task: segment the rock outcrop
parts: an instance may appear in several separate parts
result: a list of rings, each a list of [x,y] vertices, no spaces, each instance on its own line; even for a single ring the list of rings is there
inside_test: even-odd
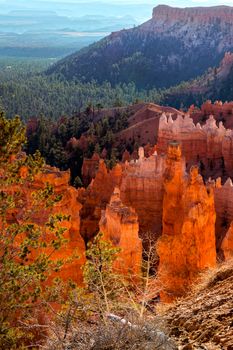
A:
[[[165,153],[168,142],[176,139],[181,143],[182,151],[187,163],[188,168],[196,163],[200,166],[203,176],[207,178],[210,176],[218,177],[219,176],[226,177],[226,175],[231,176],[233,173],[233,134],[232,130],[226,129],[221,121],[217,126],[216,121],[211,114],[203,126],[198,123],[195,125],[192,119],[187,113],[184,118],[180,114],[174,121],[171,116],[167,116],[164,114],[160,119],[158,142],[158,153]]]
[[[223,240],[221,247],[225,260],[229,260],[233,258],[233,222],[232,222],[228,230],[226,235]]]
[[[77,201],[78,192],[75,188],[69,185],[70,176],[70,172],[62,172],[55,168],[47,167],[43,171],[35,177],[34,188],[40,189],[43,188],[45,183],[48,183],[52,185],[55,194],[61,196],[61,200],[53,206],[53,214],[62,214],[70,217],[69,220],[62,222],[62,225],[67,229],[64,235],[68,242],[57,252],[53,256],[54,259],[66,259],[71,258],[74,254],[78,256],[69,263],[66,263],[59,273],[59,274],[64,281],[70,279],[79,284],[82,282],[82,270],[81,268],[85,262],[85,246],[84,241],[80,234],[80,215],[79,215],[82,205]],[[38,213],[41,224],[45,224],[48,219],[48,214],[42,207],[39,213]]]
[[[125,168],[122,179],[121,188],[121,197],[123,202],[128,206],[133,207],[136,211],[139,219],[140,237],[143,238],[148,232],[152,233],[155,239],[161,234],[162,222],[163,182],[162,181],[162,177],[165,165],[164,161],[164,157],[158,156],[156,152],[148,158],[145,158],[143,148],[139,148],[139,159],[125,164]]]
[[[99,224],[100,230],[103,234],[103,239],[111,242],[113,246],[118,247],[121,249],[118,255],[117,259],[114,263],[114,268],[118,273],[134,277],[139,276],[141,272],[142,254],[142,243],[138,236],[139,230],[138,218],[135,210],[123,204],[120,198],[120,189],[115,188],[110,200],[110,202],[107,206],[105,211],[102,211],[102,216]]]
[[[90,184],[87,189],[79,188],[78,195],[78,199],[83,206],[80,212],[81,222],[80,232],[86,243],[94,237],[98,233],[99,229],[98,225],[101,217],[101,211],[105,209],[109,201],[115,187],[118,186],[119,188],[122,178],[122,166],[118,163],[112,170],[108,170],[103,160],[100,160],[99,167],[95,177]]]
[[[231,128],[232,130],[233,124],[233,102],[227,102],[223,103],[222,101],[216,101],[213,103],[209,100],[208,100],[204,103],[203,103],[200,109],[196,107],[196,109],[193,105],[189,110],[189,112],[195,124],[199,122],[203,123],[209,115],[213,115],[215,119],[219,122],[222,121],[225,127],[227,128]],[[222,65],[228,66],[229,64],[233,65],[233,54],[226,54],[222,63]],[[226,69],[225,67],[224,72]]]
[[[55,260],[62,259],[66,260],[74,256],[74,259],[69,262],[66,262],[59,272],[52,275],[51,278],[59,276],[64,280],[71,279],[78,284],[82,283],[82,272],[81,267],[85,262],[85,246],[84,241],[80,234],[80,220],[79,213],[82,205],[77,201],[78,191],[69,185],[70,173],[60,171],[56,168],[45,166],[40,173],[36,174],[32,183],[25,182],[24,188],[13,188],[12,191],[16,191],[20,190],[21,196],[21,200],[10,216],[8,216],[8,222],[11,223],[15,222],[20,223],[25,223],[25,216],[29,215],[31,222],[42,227],[43,236],[42,239],[49,243],[56,238],[50,230],[46,229],[46,224],[49,220],[50,215],[60,214],[68,217],[61,222],[61,227],[65,228],[64,237],[67,241],[62,247],[56,251],[52,248],[43,249],[49,256],[52,252],[51,259]],[[45,203],[35,201],[33,197],[33,193],[44,189],[46,184],[52,185],[54,197],[61,197],[60,201],[54,203],[53,208],[46,207]],[[27,173],[27,167],[20,168],[20,176],[25,178]],[[32,253],[32,258],[38,254],[39,250]]]
[[[91,159],[84,158],[82,168],[82,176],[83,184],[86,188],[90,183],[91,181],[95,176],[97,172],[98,171],[100,158],[98,154],[96,153],[94,153]]]
[[[181,157],[181,151],[179,143],[173,142],[169,144],[164,177],[164,188],[165,190],[163,202],[163,231],[157,247],[160,259],[158,275],[161,286],[161,297],[162,301],[167,302],[171,301],[178,297],[183,295],[194,281],[200,271],[210,267],[214,267],[216,263],[215,230],[215,217],[214,198],[213,191],[205,187],[196,167],[191,168],[189,176],[185,174],[185,165],[184,161]]]
[[[165,5],[159,5],[153,9],[153,18],[158,24],[156,25],[161,26],[165,24],[171,25],[178,22],[185,23],[185,22],[198,24],[215,23],[217,18],[225,23],[231,24],[233,20],[233,8],[226,6],[202,7],[198,7],[182,8],[172,7]]]
[[[214,197],[215,201],[216,219],[216,244],[217,252],[222,260],[224,258],[222,250],[222,242],[228,230],[233,219],[233,185],[230,177],[222,186],[220,178],[214,182]]]

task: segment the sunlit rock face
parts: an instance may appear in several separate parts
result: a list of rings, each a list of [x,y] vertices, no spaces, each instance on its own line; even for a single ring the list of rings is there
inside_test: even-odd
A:
[[[100,230],[103,234],[103,239],[111,242],[116,247],[120,248],[117,259],[114,263],[114,268],[118,273],[135,277],[140,275],[142,258],[142,243],[138,235],[139,231],[138,217],[134,209],[128,207],[123,204],[120,198],[120,189],[115,188],[110,200],[110,202],[107,206],[105,211],[102,211],[101,219],[99,224]]]
[[[70,172],[62,172],[55,168],[47,167],[44,172],[36,176],[34,187],[43,188],[44,184],[48,183],[52,185],[55,193],[61,196],[61,201],[55,204],[53,210],[53,214],[60,214],[70,216],[69,220],[63,221],[61,225],[67,229],[64,235],[67,241],[62,248],[53,255],[53,259],[68,259],[74,256],[73,261],[69,262],[66,262],[59,273],[60,277],[64,280],[72,279],[75,282],[79,284],[82,282],[82,270],[81,268],[85,262],[85,246],[84,241],[80,233],[80,215],[79,215],[82,205],[77,201],[78,192],[75,188],[69,185],[70,176]],[[47,215],[43,216],[43,211],[38,214],[44,224],[48,219]]]
[[[83,206],[80,212],[81,222],[81,234],[86,243],[90,240],[98,233],[99,229],[98,225],[101,217],[101,211],[105,209],[109,201],[115,187],[118,186],[119,188],[122,178],[122,166],[118,163],[112,170],[108,170],[103,160],[101,160],[99,166],[98,170],[95,177],[90,184],[87,189],[80,189],[78,193],[78,199]]]
[[[214,205],[214,198],[213,191],[205,187],[196,167],[191,168],[189,176],[185,172],[184,161],[181,156],[181,151],[179,143],[173,141],[168,148],[166,167],[164,175],[164,187],[165,191],[163,201],[163,230],[161,238],[159,240],[157,249],[160,258],[158,274],[161,288],[161,297],[162,301],[167,302],[171,301],[178,297],[184,295],[188,288],[195,280],[199,272],[207,268],[215,266],[216,262],[215,231],[215,221],[216,217]]]
[[[63,172],[56,168],[45,166],[41,172],[35,176],[35,177],[31,185],[27,185],[27,181],[21,191],[21,198],[22,202],[20,206],[17,206],[11,216],[8,217],[8,222],[12,223],[15,221],[19,223],[25,223],[25,216],[28,212],[30,215],[30,220],[35,224],[41,226],[43,235],[42,234],[42,239],[49,243],[57,237],[47,230],[45,225],[49,220],[50,215],[59,214],[67,216],[67,219],[61,222],[61,227],[65,228],[64,237],[67,241],[59,250],[53,251],[53,248],[48,248],[44,250],[49,256],[51,253],[51,259],[54,260],[62,259],[66,260],[74,256],[73,261],[66,262],[59,272],[52,274],[51,279],[58,276],[65,280],[71,279],[78,284],[82,283],[82,272],[81,267],[85,262],[85,246],[84,241],[80,234],[80,220],[79,213],[81,208],[81,204],[77,200],[78,193],[76,189],[70,186],[69,187],[70,173],[68,172]],[[45,206],[45,203],[39,201],[35,206],[32,194],[36,191],[41,190],[45,188],[46,183],[51,184],[55,195],[61,197],[61,200],[53,205],[52,209]],[[26,168],[20,170],[21,177],[25,178],[27,170]],[[38,250],[32,254],[35,258],[40,250]]]
[[[202,126],[198,123],[195,125],[192,118],[187,113],[184,117],[180,114],[174,121],[171,116],[168,116],[164,114],[160,119],[158,138],[158,145],[157,149],[159,154],[166,152],[166,148],[169,142],[175,139],[181,143],[182,153],[185,157],[188,168],[195,164],[199,165],[203,175],[208,178],[208,176],[214,176],[215,178],[219,176],[224,177],[233,175],[233,134],[232,130],[225,129],[221,120],[217,126],[214,116],[210,115],[206,121]]]
[[[136,210],[139,220],[139,225],[140,235],[142,238],[147,235],[148,232],[152,233],[155,239],[161,234],[162,222],[163,183],[162,179],[164,168],[164,157],[158,156],[156,152],[148,158],[145,157],[143,148],[139,148],[139,159],[125,164],[125,168],[122,179],[121,188],[121,196],[122,200],[127,206],[131,206]]]

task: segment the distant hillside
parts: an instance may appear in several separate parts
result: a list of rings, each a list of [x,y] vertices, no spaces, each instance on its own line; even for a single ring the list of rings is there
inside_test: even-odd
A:
[[[69,80],[76,78],[86,82],[94,79],[101,83],[107,80],[114,84],[134,81],[137,88],[168,87],[196,77],[204,73],[207,68],[218,65],[226,51],[233,50],[233,7],[222,6],[206,8],[174,8],[160,4],[154,9],[152,19],[137,27],[113,33],[100,41],[62,60],[48,70],[48,74],[57,73],[62,74]]]
[[[213,101],[217,100],[226,101],[233,101],[233,53],[227,52],[223,59],[220,63],[219,67],[215,67],[210,69],[201,76],[196,79],[186,82],[184,82],[177,86],[173,87],[169,89],[164,93],[162,102],[167,105],[171,105],[177,108],[190,106],[191,104],[200,105],[204,102],[209,99]]]

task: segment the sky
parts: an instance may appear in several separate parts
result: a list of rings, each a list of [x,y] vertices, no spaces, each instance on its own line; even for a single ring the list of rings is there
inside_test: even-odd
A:
[[[205,6],[209,6],[224,5],[233,6],[233,0],[39,0],[39,1],[51,4],[56,3],[74,3],[78,4],[94,2],[98,3],[99,2],[110,4],[121,4],[119,5],[128,4],[135,4],[133,5],[142,4],[149,4],[152,8],[160,4],[164,4],[176,7],[184,7]],[[4,4],[5,6],[15,4],[19,5],[21,3],[25,3],[27,0],[0,0],[0,12],[1,10],[1,4]],[[33,0],[30,1],[33,3]]]
[[[97,1],[95,2],[103,2],[115,4],[141,4],[145,3],[150,4],[153,6],[155,6],[159,4],[166,4],[176,6],[188,7],[193,6],[207,6],[224,5],[228,5],[233,6],[233,0],[179,0],[159,0],[161,1],[155,0],[40,0],[48,3],[61,2],[65,3],[66,1],[70,3],[85,3]],[[14,2],[15,4],[15,0],[0,0],[0,4],[3,3],[9,3]],[[19,4],[22,0],[17,0]]]

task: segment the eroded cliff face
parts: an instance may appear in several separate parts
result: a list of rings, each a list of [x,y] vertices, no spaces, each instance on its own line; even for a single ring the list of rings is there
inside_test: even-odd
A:
[[[180,21],[184,22],[188,21],[192,22],[194,21],[200,24],[203,22],[206,23],[213,21],[213,22],[218,18],[225,22],[231,23],[233,19],[233,8],[225,6],[201,7],[188,7],[184,8],[172,7],[165,5],[159,5],[153,9],[153,19],[162,22],[166,21],[171,23],[173,21]]]
[[[100,158],[98,154],[96,153],[94,153],[91,159],[89,159],[85,158],[83,162],[82,169],[82,176],[83,184],[85,187],[89,185],[91,181],[95,176],[97,172],[98,171]]]
[[[165,191],[163,201],[163,230],[162,235],[158,242],[157,250],[160,258],[158,274],[161,288],[161,299],[165,302],[169,302],[185,294],[189,286],[193,283],[199,272],[207,268],[215,266],[216,262],[215,231],[215,220],[216,216],[215,212],[213,191],[205,187],[196,167],[191,168],[189,176],[185,172],[184,161],[181,157],[181,151],[180,146],[176,141],[169,145],[165,171],[164,176],[164,187]]]
[[[232,130],[226,129],[220,121],[218,126],[214,117],[210,115],[203,126],[198,123],[195,125],[192,118],[187,113],[184,118],[181,114],[174,121],[171,116],[168,116],[164,114],[160,119],[158,142],[158,153],[164,153],[169,142],[175,139],[181,143],[182,151],[187,163],[188,168],[195,164],[199,165],[203,176],[207,178],[210,176],[217,177],[219,176],[224,178],[233,174],[233,162],[232,158],[233,152],[233,134]]]
[[[121,188],[121,196],[122,200],[127,206],[131,206],[136,210],[139,220],[140,237],[142,238],[146,236],[149,232],[153,234],[154,239],[158,238],[161,234],[162,222],[163,183],[162,178],[165,164],[164,161],[164,157],[158,156],[156,152],[151,156],[147,158],[145,157],[143,148],[139,148],[139,159],[125,164],[125,168],[122,179]]]
[[[99,224],[100,230],[103,234],[103,239],[111,242],[113,246],[120,248],[117,259],[114,263],[114,268],[118,273],[134,277],[139,276],[141,272],[142,254],[142,243],[138,235],[139,229],[138,217],[134,209],[123,204],[120,198],[120,189],[115,188],[110,200],[110,202],[107,206],[105,211],[102,211],[101,219]]]
[[[81,268],[84,264],[86,259],[85,256],[85,246],[84,241],[80,233],[80,215],[79,215],[82,205],[77,201],[78,192],[75,188],[69,185],[70,176],[70,172],[62,172],[55,168],[46,167],[42,173],[38,174],[35,178],[34,186],[37,188],[43,188],[44,184],[47,183],[52,184],[55,194],[62,196],[60,201],[54,205],[53,214],[60,214],[69,216],[71,218],[61,223],[67,229],[64,236],[68,241],[60,250],[53,255],[53,259],[67,259],[74,256],[73,261],[65,263],[59,274],[64,281],[70,279],[79,284],[82,282],[82,270]],[[39,214],[43,224],[48,220],[47,212],[43,217],[40,212]]]
[[[225,260],[229,260],[233,258],[233,222],[232,222],[222,242],[221,248],[223,253],[224,257]]]
[[[98,225],[101,217],[101,211],[105,209],[109,201],[115,187],[118,186],[119,188],[122,178],[122,167],[119,163],[111,170],[109,171],[106,166],[103,160],[100,160],[99,167],[95,177],[90,184],[87,189],[83,189],[83,188],[78,191],[78,199],[83,206],[80,212],[81,222],[80,232],[86,243],[94,237],[98,233],[99,229]]]
[[[73,260],[69,262],[66,262],[59,272],[51,275],[50,279],[58,276],[65,280],[71,279],[78,284],[82,284],[82,272],[81,267],[85,262],[85,246],[84,241],[80,234],[80,220],[79,213],[82,205],[77,201],[78,191],[69,185],[70,173],[59,171],[58,169],[45,166],[41,172],[36,175],[32,183],[30,184],[25,183],[24,187],[21,190],[21,204],[17,206],[8,218],[9,223],[18,222],[19,224],[25,222],[25,214],[30,213],[30,219],[34,223],[42,227],[43,235],[43,239],[48,243],[57,238],[46,228],[46,224],[49,220],[50,215],[59,214],[65,215],[70,218],[62,221],[61,226],[66,229],[63,237],[68,241],[58,250],[54,252],[52,248],[42,249],[48,254],[52,254],[50,259],[55,260],[62,259],[66,260],[74,256]],[[55,196],[61,197],[61,200],[53,205],[52,209],[45,206],[45,203],[34,204],[33,194],[34,192],[45,188],[46,183],[52,185]],[[20,170],[21,177],[25,178],[27,173],[26,166]],[[38,251],[34,251],[31,256],[35,258],[37,255]],[[18,191],[15,187],[12,191]]]
[[[215,208],[217,217],[216,222],[216,247],[220,258],[223,259],[224,257],[222,246],[223,241],[233,220],[233,185],[230,177],[222,186],[220,178],[213,183],[214,187]]]

